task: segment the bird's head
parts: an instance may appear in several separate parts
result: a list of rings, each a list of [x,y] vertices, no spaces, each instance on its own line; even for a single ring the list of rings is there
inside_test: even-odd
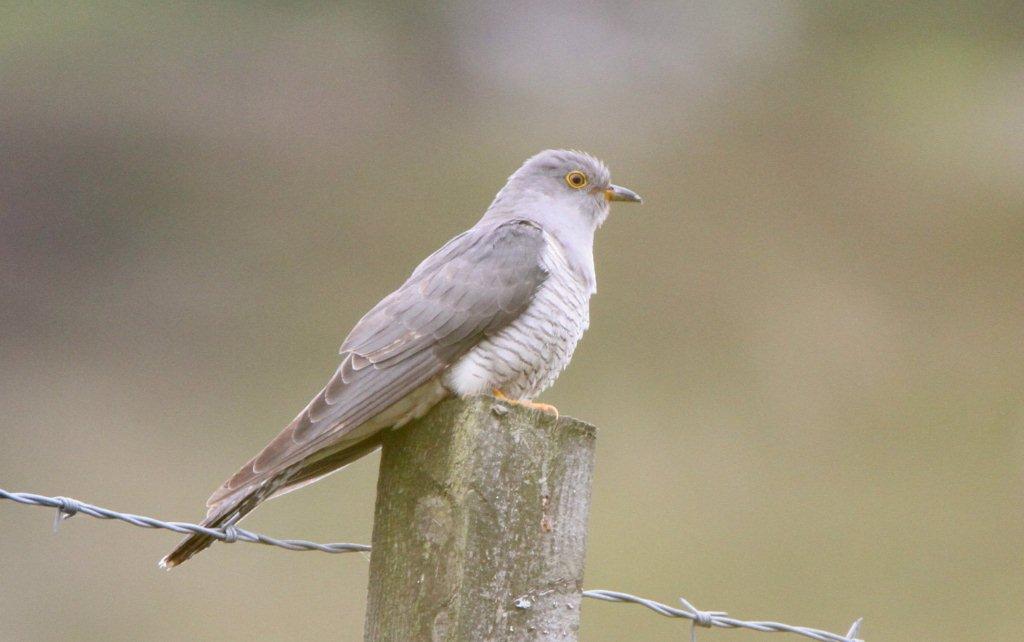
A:
[[[499,192],[491,209],[538,219],[542,224],[600,226],[608,215],[610,203],[616,201],[642,203],[641,197],[630,189],[611,184],[609,170],[601,160],[582,152],[570,150],[545,150],[528,159],[509,179],[504,188]]]

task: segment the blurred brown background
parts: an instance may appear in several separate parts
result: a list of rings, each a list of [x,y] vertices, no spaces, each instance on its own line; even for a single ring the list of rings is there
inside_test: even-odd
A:
[[[548,146],[580,147],[607,160],[617,181],[644,194],[643,207],[617,207],[598,237],[593,325],[566,374],[544,399],[601,427],[586,584],[672,601],[682,594],[704,608],[837,630],[864,614],[868,640],[1019,640],[1024,599],[1024,13],[1021,3],[745,3],[558,6],[504,3],[501,7],[286,3],[46,4],[6,2],[0,20],[0,487],[79,499],[169,519],[199,519],[207,495],[293,417],[335,368],[336,348],[355,321],[435,247],[473,223],[521,160]],[[51,536],[51,512],[0,503],[0,640],[361,639],[367,560],[242,545],[217,547],[169,575],[155,565],[179,537],[78,517]],[[265,506],[244,525],[271,534],[325,541],[369,541],[377,459],[375,455],[314,487]],[[587,602],[582,640],[682,640],[689,627],[636,607]],[[701,640],[756,640],[756,632],[700,632]]]

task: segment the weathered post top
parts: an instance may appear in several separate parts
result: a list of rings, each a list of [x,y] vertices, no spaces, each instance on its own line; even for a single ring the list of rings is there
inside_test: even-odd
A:
[[[449,399],[419,421],[384,437],[376,503],[365,635],[366,641],[576,640],[579,624],[587,521],[594,459],[596,428],[572,418],[554,418],[484,396],[467,400]]]

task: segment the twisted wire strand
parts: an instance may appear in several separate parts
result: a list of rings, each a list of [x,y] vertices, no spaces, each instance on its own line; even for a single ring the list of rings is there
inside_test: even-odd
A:
[[[729,628],[742,628],[765,632],[785,632],[799,635],[823,642],[864,642],[857,637],[862,622],[862,618],[855,621],[846,636],[812,628],[789,625],[772,621],[745,621],[730,617],[725,612],[715,611],[700,611],[683,598],[679,598],[685,608],[675,608],[653,600],[617,591],[599,589],[583,591],[583,597],[611,602],[630,603],[638,604],[667,617],[691,619],[693,626]]]
[[[232,526],[222,529],[210,528],[188,522],[169,522],[150,517],[120,512],[86,503],[66,497],[51,497],[27,493],[16,493],[0,489],[0,499],[7,499],[21,504],[57,508],[57,513],[54,524],[55,530],[61,521],[80,513],[101,519],[119,520],[142,528],[163,529],[185,534],[202,534],[210,536],[227,543],[238,541],[271,545],[294,551],[307,551],[314,550],[329,553],[365,552],[370,550],[370,545],[350,543],[319,543],[298,539],[279,539]]]
[[[370,545],[351,543],[319,543],[298,539],[278,539],[232,526],[221,529],[214,529],[187,522],[169,522],[150,517],[120,512],[61,496],[51,497],[29,493],[11,492],[0,488],[0,498],[26,505],[55,508],[54,531],[58,528],[60,522],[81,513],[100,519],[117,520],[142,528],[163,529],[179,533],[194,533],[207,535],[226,543],[232,543],[237,541],[270,545],[293,551],[318,551],[329,553],[367,552],[371,550]],[[691,623],[691,642],[696,642],[696,627],[742,628],[764,632],[782,632],[791,633],[823,642],[864,642],[857,638],[862,620],[858,618],[845,636],[807,627],[794,626],[772,621],[745,621],[730,617],[723,611],[700,611],[684,598],[680,598],[683,608],[677,608],[649,599],[618,591],[599,589],[583,591],[582,597],[609,602],[638,604],[667,617],[690,619]],[[529,608],[529,602],[517,603],[518,608]]]

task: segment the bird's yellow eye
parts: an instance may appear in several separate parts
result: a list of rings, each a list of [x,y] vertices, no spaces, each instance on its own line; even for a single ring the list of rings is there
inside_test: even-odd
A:
[[[581,189],[587,186],[588,182],[588,178],[582,171],[575,170],[568,173],[565,177],[566,184],[575,189]]]

